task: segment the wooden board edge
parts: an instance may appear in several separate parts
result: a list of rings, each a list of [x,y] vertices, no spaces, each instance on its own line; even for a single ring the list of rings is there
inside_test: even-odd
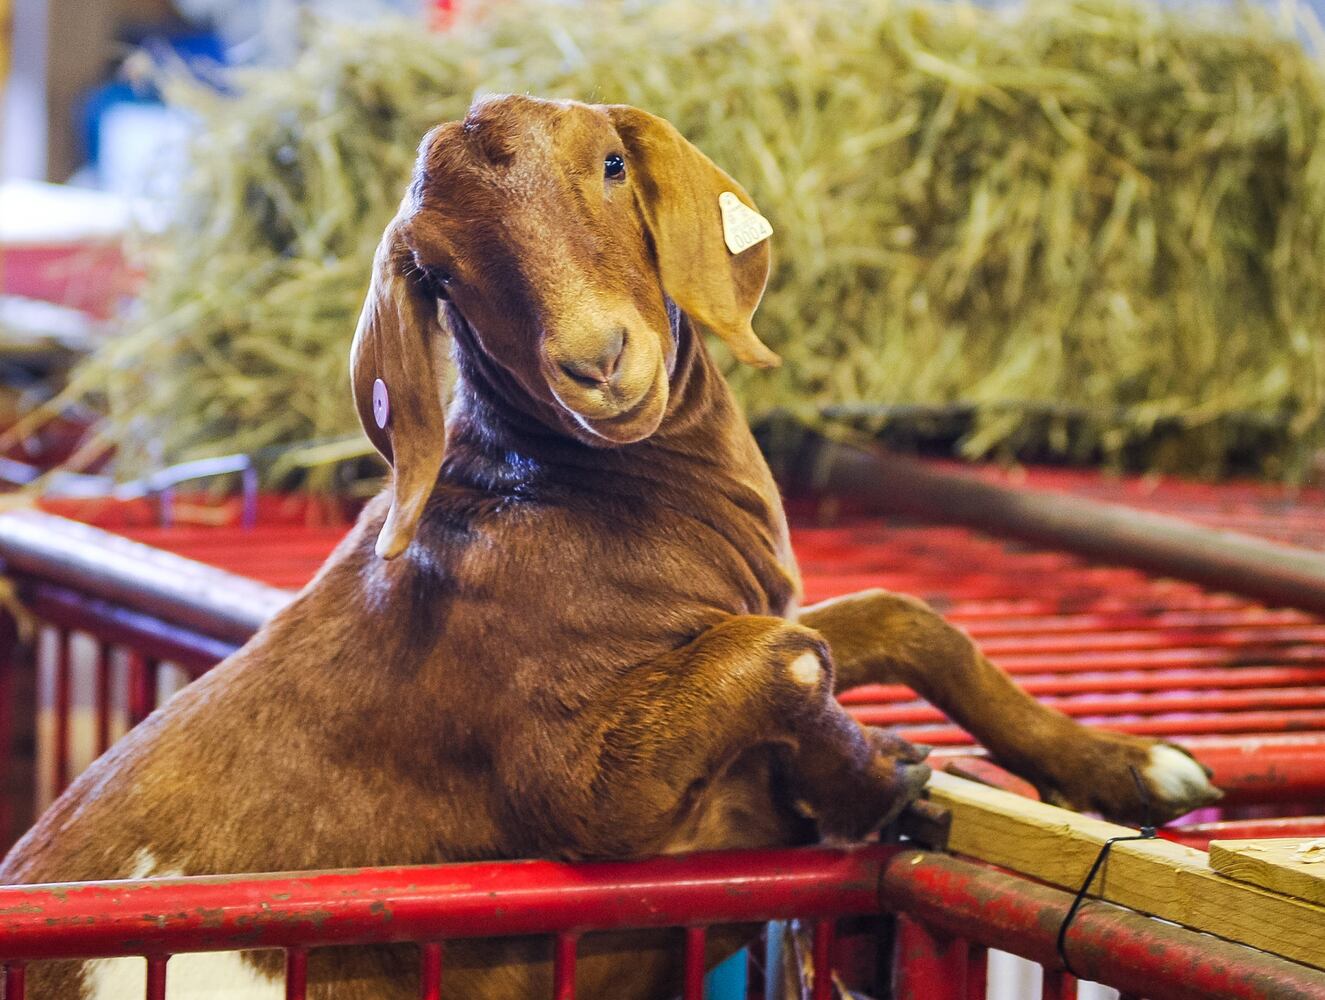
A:
[[[1317,873],[1309,873],[1254,853],[1255,849],[1277,844],[1291,849],[1312,838],[1298,837],[1243,840],[1215,840],[1210,843],[1210,868],[1226,878],[1242,882],[1319,905],[1325,905],[1325,865],[1320,865]]]
[[[1318,968],[1325,968],[1325,907],[1227,878],[1211,870],[1207,853],[1161,839],[1117,843],[1091,889],[1091,896]],[[980,860],[1074,892],[1079,888],[1104,843],[1112,837],[1134,835],[1137,831],[937,772],[928,786],[929,799],[951,811],[949,852]]]

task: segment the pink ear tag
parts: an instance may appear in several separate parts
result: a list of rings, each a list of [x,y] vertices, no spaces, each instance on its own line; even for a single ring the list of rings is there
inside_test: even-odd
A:
[[[390,413],[390,403],[386,383],[379,377],[374,381],[372,393],[372,403],[374,418],[378,427],[384,429],[389,421]]]

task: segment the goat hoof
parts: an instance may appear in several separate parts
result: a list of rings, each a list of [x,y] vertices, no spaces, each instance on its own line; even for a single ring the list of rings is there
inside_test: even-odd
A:
[[[932,774],[932,768],[927,764],[920,762],[911,763],[899,761],[895,766],[897,793],[886,813],[876,822],[871,832],[885,827],[894,822],[909,805],[920,798]]]
[[[1070,774],[1060,772],[1059,780],[1051,780],[1040,788],[1045,801],[1085,811],[1095,811],[1111,820],[1138,825],[1144,823],[1160,824],[1219,801],[1223,795],[1210,781],[1211,773],[1185,750],[1173,744],[1132,736],[1095,731],[1091,749],[1078,759]]]
[[[876,752],[885,757],[890,757],[906,763],[915,764],[924,761],[934,748],[925,744],[913,744],[895,733],[878,727],[866,726],[866,731]]]
[[[1184,750],[1172,744],[1157,743],[1149,748],[1148,761],[1141,776],[1149,787],[1156,806],[1171,818],[1217,802],[1224,795],[1209,781],[1213,773]]]

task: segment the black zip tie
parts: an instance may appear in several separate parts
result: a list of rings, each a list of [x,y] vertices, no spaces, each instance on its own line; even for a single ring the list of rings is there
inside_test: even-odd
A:
[[[1079,910],[1086,899],[1089,888],[1106,859],[1113,845],[1119,842],[1156,839],[1156,827],[1152,825],[1149,793],[1139,775],[1135,766],[1129,766],[1129,770],[1137,787],[1142,803],[1144,821],[1138,834],[1114,837],[1105,841],[1085,878],[1060,926],[1057,937],[1057,952],[1065,971],[1077,979],[1083,979],[1072,966],[1065,951],[1068,931]]]

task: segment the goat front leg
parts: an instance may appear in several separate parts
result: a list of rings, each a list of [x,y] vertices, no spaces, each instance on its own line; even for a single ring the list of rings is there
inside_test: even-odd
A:
[[[611,699],[576,736],[580,773],[592,776],[578,792],[585,805],[574,808],[581,857],[619,857],[664,851],[689,814],[732,763],[759,746],[782,746],[788,802],[815,819],[823,836],[857,839],[887,822],[919,794],[930,772],[909,746],[885,739],[851,719],[833,697],[834,668],[825,639],[812,630],[774,617],[732,616],[715,624],[688,645],[635,669],[611,694]]]
[[[917,599],[876,589],[837,599],[802,610],[798,622],[821,632],[829,642],[837,667],[837,691],[867,683],[903,683],[968,731],[1003,764],[1035,784],[1046,800],[1129,822],[1163,821],[1218,800],[1222,795],[1209,781],[1209,773],[1181,748],[1160,741],[1088,728],[1035,700],[981,654],[970,638]],[[1147,789],[1139,791],[1133,770]]]

